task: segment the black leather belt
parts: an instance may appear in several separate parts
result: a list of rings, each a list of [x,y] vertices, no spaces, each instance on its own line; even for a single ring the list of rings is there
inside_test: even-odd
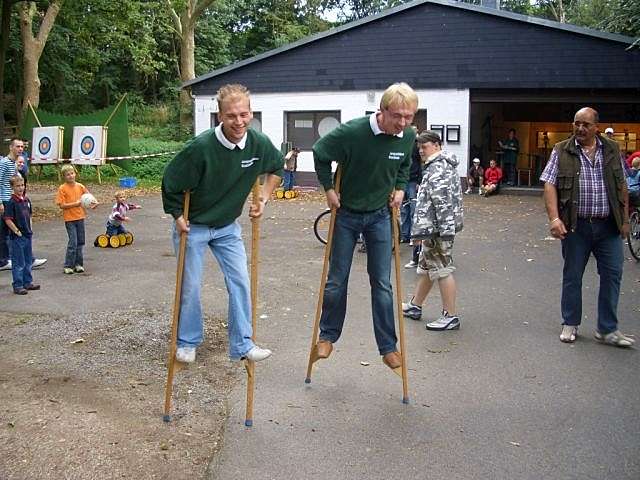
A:
[[[604,216],[606,217],[598,216],[580,216],[579,219],[585,221],[589,223],[593,223],[606,221],[611,217],[609,216]]]

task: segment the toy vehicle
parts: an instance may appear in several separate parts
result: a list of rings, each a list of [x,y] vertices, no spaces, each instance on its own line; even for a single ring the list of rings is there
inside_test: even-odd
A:
[[[105,248],[109,247],[114,248],[118,248],[123,246],[132,244],[134,239],[133,233],[129,232],[128,232],[110,236],[106,234],[102,234],[97,236],[94,242],[95,247]]]

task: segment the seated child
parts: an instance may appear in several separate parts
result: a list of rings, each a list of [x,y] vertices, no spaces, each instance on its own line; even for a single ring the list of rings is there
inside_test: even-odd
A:
[[[493,159],[491,159],[489,168],[486,169],[484,173],[485,182],[483,190],[484,192],[484,196],[488,196],[492,194],[498,193],[500,182],[503,176],[502,169],[497,166],[497,162]]]
[[[472,193],[474,187],[478,186],[478,191],[481,192],[483,186],[484,170],[480,165],[480,158],[474,158],[472,167],[469,169],[467,177],[468,189],[463,193],[468,194]]]
[[[26,295],[28,291],[39,290],[40,286],[32,282],[32,217],[32,208],[31,203],[24,193],[25,187],[23,178],[19,175],[15,175],[10,178],[10,183],[13,193],[4,211],[3,219],[9,229],[9,235],[13,280],[12,285],[14,293],[20,295]]]
[[[633,206],[640,207],[640,156],[633,159],[631,166],[631,172],[627,178],[627,181],[629,193],[629,203]]]
[[[127,200],[125,191],[118,191],[115,195],[116,203],[113,205],[111,214],[110,214],[106,223],[106,235],[111,236],[127,232],[122,223],[124,222],[130,221],[130,218],[126,215],[129,210],[139,209],[143,207],[125,202]]]

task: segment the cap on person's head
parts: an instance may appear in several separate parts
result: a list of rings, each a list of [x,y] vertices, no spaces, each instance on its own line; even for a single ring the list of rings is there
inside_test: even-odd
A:
[[[480,159],[478,158],[474,158],[473,161],[473,163],[479,164],[480,163]]]
[[[442,142],[439,134],[434,131],[430,130],[425,130],[418,135],[416,139],[417,143],[425,143],[429,142],[436,143],[440,145]]]
[[[611,127],[607,127],[605,130],[605,134],[612,134],[614,133],[614,129]]]

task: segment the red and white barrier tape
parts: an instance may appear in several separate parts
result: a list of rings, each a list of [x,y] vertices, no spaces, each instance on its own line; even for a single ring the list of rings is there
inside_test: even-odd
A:
[[[119,156],[113,157],[95,158],[90,160],[95,161],[105,162],[123,160],[134,159],[140,159],[156,157],[167,155],[171,155],[177,153],[177,151],[168,151],[170,152],[165,152],[150,154],[141,155]],[[86,158],[65,158],[55,159],[55,162],[50,164],[59,163],[65,163],[77,161],[86,161],[90,159]],[[34,164],[33,162],[35,160],[32,156],[30,159],[30,163]],[[52,160],[47,160],[45,161],[49,162]],[[48,164],[47,162],[42,164]]]

